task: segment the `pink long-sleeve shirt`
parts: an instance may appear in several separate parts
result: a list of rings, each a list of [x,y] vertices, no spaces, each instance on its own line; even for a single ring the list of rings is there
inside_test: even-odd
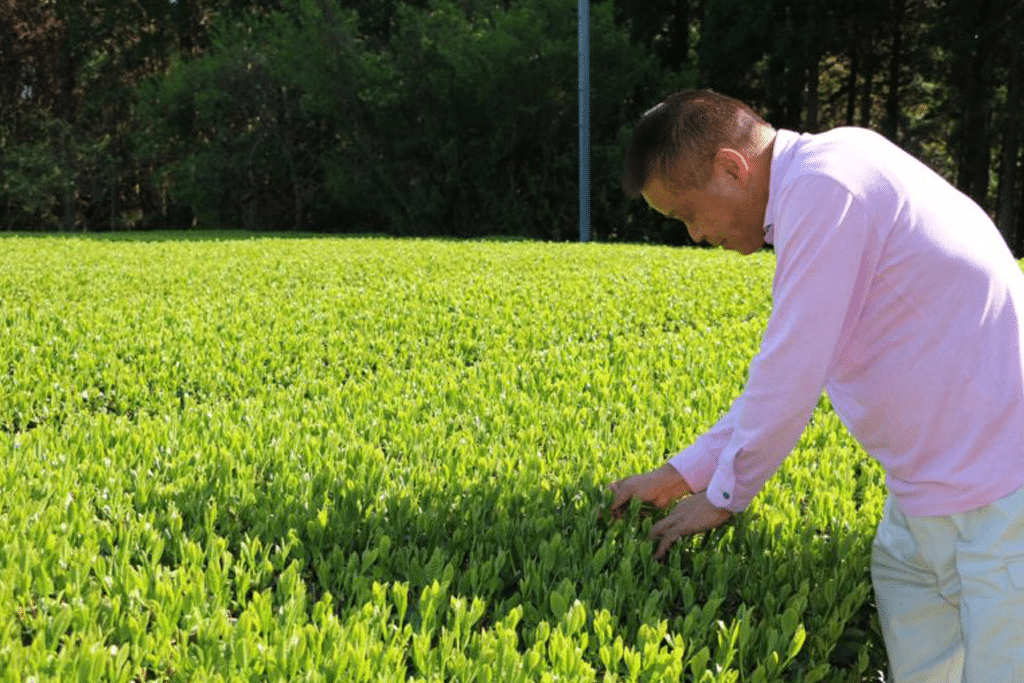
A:
[[[777,261],[772,290],[773,308],[758,355],[752,360],[744,391],[718,423],[670,461],[694,491],[706,490],[710,503],[736,512],[744,509],[793,448],[824,389],[848,431],[885,467],[888,487],[908,516],[952,514],[984,506],[1024,486],[1024,276],[989,217],[973,202],[917,160],[874,132],[855,128],[842,128],[816,135],[779,130],[774,145],[766,218]]]

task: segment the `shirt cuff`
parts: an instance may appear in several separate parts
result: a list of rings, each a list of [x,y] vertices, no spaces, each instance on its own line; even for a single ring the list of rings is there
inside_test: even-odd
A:
[[[718,466],[718,455],[728,442],[731,431],[724,434],[709,433],[700,437],[689,447],[668,460],[669,464],[679,472],[694,493],[704,491],[708,486]]]
[[[751,499],[743,497],[738,490],[735,475],[734,463],[737,453],[724,452],[719,462],[719,465],[709,481],[706,493],[707,500],[716,507],[736,513],[741,512],[749,505]]]

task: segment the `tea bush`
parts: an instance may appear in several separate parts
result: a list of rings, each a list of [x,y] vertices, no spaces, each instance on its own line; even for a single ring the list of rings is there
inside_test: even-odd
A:
[[[190,233],[189,238],[0,238],[0,488],[0,673],[9,681],[379,681],[868,681],[885,662],[872,619],[868,550],[885,493],[880,470],[846,434],[824,398],[795,451],[746,512],[722,530],[682,542],[659,564],[644,536],[652,521],[636,504],[622,523],[607,522],[607,481],[657,465],[709,427],[739,392],[769,313],[773,256],[639,246],[232,236]]]

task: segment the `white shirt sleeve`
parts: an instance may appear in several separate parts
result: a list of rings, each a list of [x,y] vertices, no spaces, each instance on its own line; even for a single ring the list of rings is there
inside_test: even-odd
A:
[[[712,427],[686,449],[673,457],[668,461],[686,481],[692,492],[700,492],[706,490],[716,469],[720,455],[731,439],[733,431],[733,424],[742,399],[737,399],[727,413]]]
[[[751,362],[747,384],[731,415],[731,432],[707,488],[708,500],[716,506],[733,511],[743,510],[794,447],[819,399],[840,347],[863,307],[863,299],[878,259],[869,246],[872,230],[865,207],[842,186],[827,177],[809,175],[794,181],[780,199],[781,212],[774,223],[777,264],[773,287],[773,308],[759,352]]]

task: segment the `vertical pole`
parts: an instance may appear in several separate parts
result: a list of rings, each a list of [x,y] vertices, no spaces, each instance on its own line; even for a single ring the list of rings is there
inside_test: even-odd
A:
[[[590,146],[590,13],[589,0],[578,0],[578,71],[579,129],[579,208],[580,242],[589,242],[591,238],[591,201]]]

